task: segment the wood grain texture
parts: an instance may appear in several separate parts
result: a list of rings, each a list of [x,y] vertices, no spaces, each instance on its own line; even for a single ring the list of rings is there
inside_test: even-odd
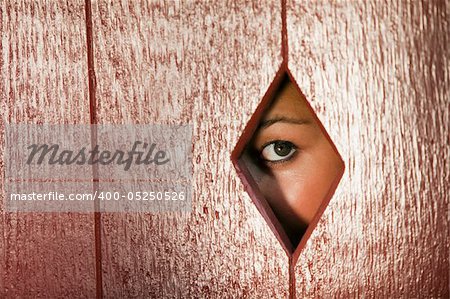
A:
[[[297,298],[364,297],[375,298],[449,298],[449,211],[450,101],[449,58],[450,6],[448,1],[414,1],[408,4],[402,1],[289,1],[288,8],[289,65],[301,88],[310,101],[345,161],[347,169],[335,195],[298,261],[296,269],[297,286]]]
[[[242,297],[283,298],[288,297],[288,260],[281,247],[243,189],[230,161],[230,154],[246,123],[257,106],[280,65],[281,28],[280,5],[271,1],[248,3],[237,1],[186,2],[182,4],[170,1],[155,3],[151,1],[137,2],[124,1],[94,1],[93,5],[98,112],[99,123],[156,123],[175,124],[191,122],[194,126],[194,157],[193,208],[191,213],[141,214],[102,214],[103,289],[105,297],[204,298],[238,298]]]
[[[344,159],[347,169],[337,191],[299,258],[295,271],[297,298],[363,297],[392,298],[449,298],[449,234],[450,80],[449,76],[450,6],[448,1],[406,2],[368,1],[295,1],[287,1],[287,19],[289,46],[289,67]],[[245,192],[231,164],[230,153],[281,63],[281,8],[279,2],[212,1],[206,2],[105,1],[92,2],[98,119],[100,123],[192,123],[194,127],[194,200],[192,213],[139,214],[107,213],[101,215],[103,292],[106,298],[135,297],[284,298],[288,297],[288,258]],[[4,193],[4,123],[89,123],[84,1],[19,1],[0,0],[2,43],[0,58],[1,73],[0,190]],[[91,298],[95,296],[94,215],[70,213],[50,214],[4,212],[2,196],[0,210],[0,298]]]
[[[0,219],[0,298],[91,298],[95,296],[93,216],[88,214],[66,213],[11,213],[4,210],[4,188],[5,184],[4,171],[4,138],[5,123],[49,123],[54,124],[89,123],[89,105],[86,76],[87,75],[84,1],[0,1],[0,10],[2,39],[1,54],[1,91],[0,112],[2,120],[0,130],[0,168],[1,192]]]

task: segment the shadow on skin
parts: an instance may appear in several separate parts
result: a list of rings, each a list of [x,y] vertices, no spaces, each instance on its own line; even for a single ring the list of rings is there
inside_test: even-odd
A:
[[[286,78],[281,85],[265,114],[263,116],[255,133],[246,148],[242,156],[253,178],[275,214],[295,249],[298,245],[308,226],[317,213],[323,201],[326,197],[333,183],[343,168],[343,163],[331,144],[324,134],[314,115],[302,94],[298,90],[296,86]]]

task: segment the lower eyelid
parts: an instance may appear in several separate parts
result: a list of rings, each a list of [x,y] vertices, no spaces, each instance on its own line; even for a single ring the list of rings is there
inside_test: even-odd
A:
[[[295,158],[298,154],[299,151],[298,148],[295,147],[295,151],[291,156],[286,159],[282,159],[277,161],[271,161],[263,159],[262,160],[264,163],[272,165],[282,164],[290,161]]]

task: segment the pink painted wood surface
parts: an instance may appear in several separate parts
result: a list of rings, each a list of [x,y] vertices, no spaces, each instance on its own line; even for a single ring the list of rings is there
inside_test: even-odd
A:
[[[93,3],[98,112],[100,123],[159,123],[174,124],[191,122],[194,126],[194,175],[193,188],[194,196],[192,213],[142,214],[102,214],[103,291],[106,297],[127,297],[131,296],[160,298],[189,297],[235,298],[264,296],[276,298],[288,297],[288,260],[283,250],[246,193],[232,166],[230,155],[245,125],[267,89],[281,62],[280,52],[281,36],[280,3],[269,1],[245,4],[232,1],[200,2],[188,2],[178,5],[169,1],[164,4],[144,4],[128,1],[98,1]]]
[[[350,297],[449,297],[449,128],[449,24],[450,4],[444,1],[414,2],[346,1],[333,4],[328,1],[287,1],[287,18],[289,49],[289,67],[344,159],[347,169],[335,195],[299,258],[295,272],[297,298]],[[281,7],[279,2],[268,1],[248,4],[229,1],[155,4],[123,1],[92,1],[98,119],[100,123],[159,123],[174,124],[190,122],[194,124],[194,203],[192,213],[142,214],[103,214],[101,218],[103,297],[243,297],[284,298],[288,296],[288,260],[282,248],[245,192],[231,164],[230,153],[281,63]],[[2,41],[0,57],[2,71],[0,113],[2,117],[0,162],[2,167],[4,122],[49,123],[89,123],[89,104],[87,80],[85,11],[83,1],[58,1],[38,2],[2,0],[0,6]],[[94,219],[92,215],[5,213],[2,204],[0,222],[0,297],[95,297]],[[3,167],[0,178],[4,187]]]
[[[0,189],[2,190],[0,210],[0,298],[91,298],[95,296],[95,269],[93,216],[88,214],[66,213],[11,213],[4,210],[4,182],[4,123],[49,123],[53,124],[66,123],[89,123],[89,106],[87,80],[85,11],[83,1],[48,1],[44,2],[22,1],[1,1],[0,8],[2,43],[0,59],[1,73],[0,115],[2,119],[0,129]]]
[[[347,1],[336,3],[329,1],[290,1],[288,7],[289,65],[304,92],[319,116],[344,159],[347,169],[335,195],[298,261],[296,271],[297,298],[361,297],[378,298],[449,298],[449,172],[450,140],[449,123],[450,99],[449,61],[450,7],[449,1]]]

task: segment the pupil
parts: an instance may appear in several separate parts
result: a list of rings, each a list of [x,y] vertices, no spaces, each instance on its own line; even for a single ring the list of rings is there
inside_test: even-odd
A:
[[[282,156],[286,156],[290,153],[291,149],[291,147],[289,143],[285,142],[277,142],[274,147],[274,149],[277,155]]]

